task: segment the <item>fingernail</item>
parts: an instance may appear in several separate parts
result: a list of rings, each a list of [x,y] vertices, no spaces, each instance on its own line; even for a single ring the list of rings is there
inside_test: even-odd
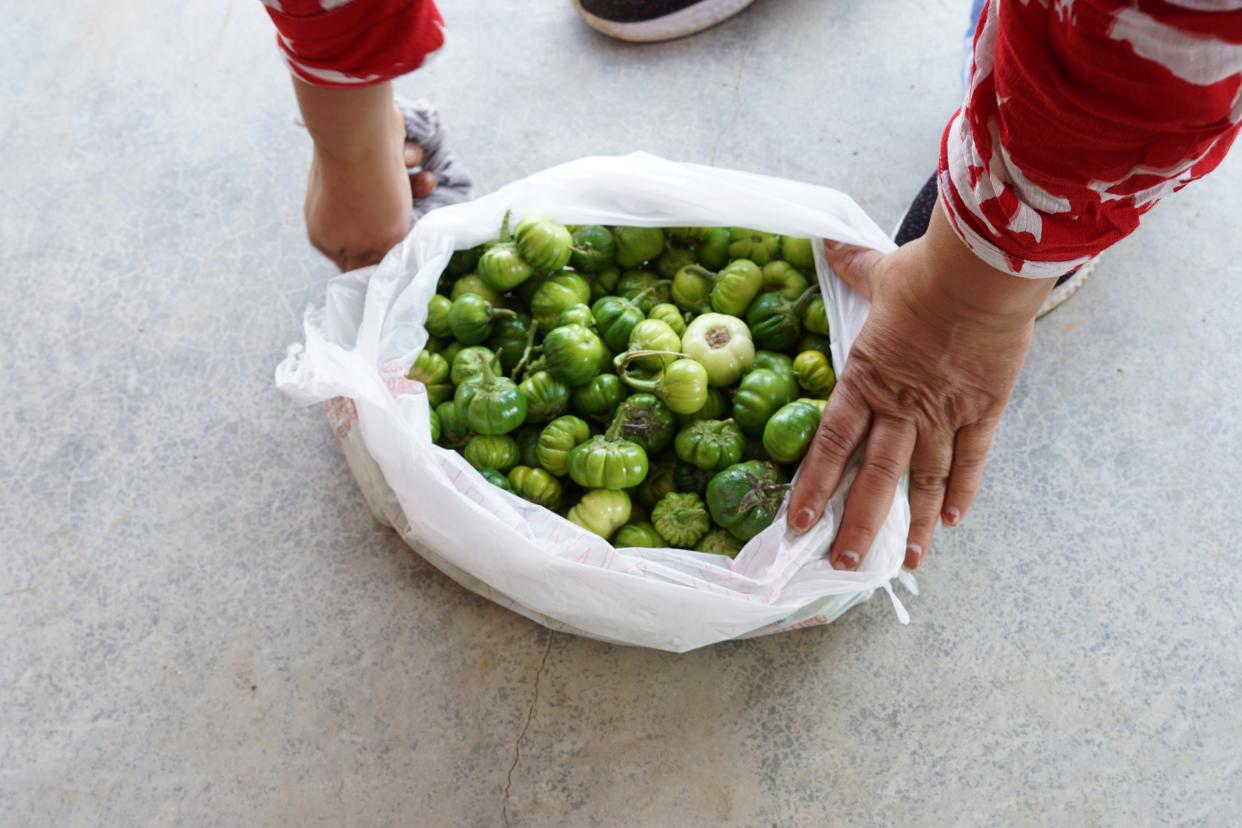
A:
[[[836,560],[833,563],[834,568],[853,571],[857,569],[861,560],[861,556],[857,552],[850,550],[845,550],[838,553]]]
[[[924,550],[920,545],[911,543],[907,545],[904,562],[904,568],[913,570],[919,566],[924,556]]]
[[[942,518],[944,524],[951,527],[956,525],[962,516],[960,510],[955,507],[948,507],[943,511]]]
[[[798,532],[806,532],[811,526],[814,519],[814,511],[808,507],[803,507],[796,512],[791,521],[791,525],[794,530]]]

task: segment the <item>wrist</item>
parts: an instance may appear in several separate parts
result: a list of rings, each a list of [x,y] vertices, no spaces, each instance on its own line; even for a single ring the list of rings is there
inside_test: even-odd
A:
[[[1033,279],[1016,276],[992,267],[975,255],[955,232],[938,200],[925,236],[913,243],[919,245],[917,253],[926,264],[919,269],[921,301],[931,303],[939,314],[958,322],[998,331],[1025,329],[1032,322],[1056,279]]]

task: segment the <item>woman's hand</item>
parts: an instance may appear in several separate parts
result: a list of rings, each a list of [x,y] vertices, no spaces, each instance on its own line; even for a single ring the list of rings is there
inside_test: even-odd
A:
[[[852,349],[809,450],[789,507],[790,525],[796,531],[807,531],[822,515],[826,502],[838,485],[853,453],[865,444],[862,465],[847,496],[845,512],[829,556],[834,568],[857,570],[889,512],[902,473],[910,467],[911,524],[904,566],[916,569],[929,549],[938,518],[953,527],[965,516],[979,486],[992,440],[1029,348],[1035,315],[1055,280],[1027,280],[991,268],[975,257],[956,235],[937,204],[927,235],[887,255],[864,248],[827,243],[827,258],[837,274],[872,301],[871,312]]]

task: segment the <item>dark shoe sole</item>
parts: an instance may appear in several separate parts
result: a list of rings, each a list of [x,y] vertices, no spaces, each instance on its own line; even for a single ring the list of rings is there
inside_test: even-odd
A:
[[[741,11],[751,4],[754,0],[704,0],[679,11],[652,20],[636,22],[617,22],[592,14],[584,9],[579,0],[572,0],[576,11],[588,25],[600,32],[614,38],[631,42],[656,42],[670,40],[694,34],[716,25]]]

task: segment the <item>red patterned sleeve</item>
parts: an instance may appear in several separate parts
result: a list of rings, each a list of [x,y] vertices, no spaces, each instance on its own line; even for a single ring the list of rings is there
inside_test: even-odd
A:
[[[938,175],[942,200],[956,232],[981,259],[1009,273],[1039,278],[1063,275],[1129,234],[1162,197],[1211,172],[1227,154],[1242,121],[1242,1],[1218,0],[989,0],[975,34],[973,77],[963,107],[953,116],[943,135]]]
[[[338,88],[373,85],[412,71],[420,66],[428,55],[443,44],[443,21],[433,0],[262,0],[277,29],[278,47],[294,75],[311,85]]]

